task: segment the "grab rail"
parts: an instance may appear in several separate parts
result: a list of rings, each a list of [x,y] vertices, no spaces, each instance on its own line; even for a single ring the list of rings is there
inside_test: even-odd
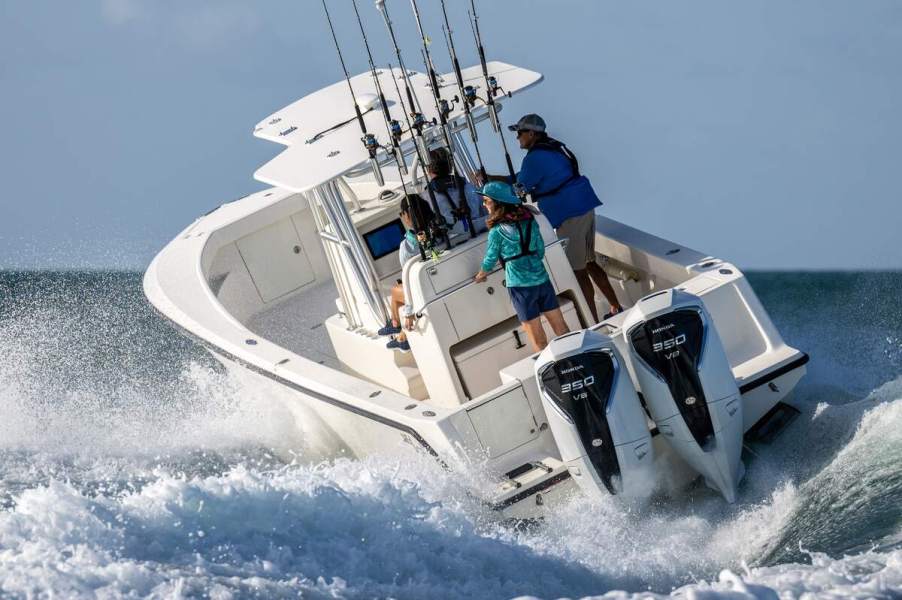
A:
[[[350,244],[346,241],[340,239],[336,236],[330,233],[324,231],[320,231],[319,234],[320,237],[325,240],[335,244],[350,247]]]

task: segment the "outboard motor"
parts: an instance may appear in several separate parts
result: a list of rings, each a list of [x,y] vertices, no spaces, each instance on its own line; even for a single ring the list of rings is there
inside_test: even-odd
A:
[[[691,467],[704,476],[709,486],[720,491],[729,503],[735,502],[737,486],[744,473],[741,457],[743,433],[743,421],[741,397],[721,341],[701,298],[682,291],[670,289],[642,298],[625,316],[623,327],[636,377],[651,417],[672,447]]]
[[[652,440],[648,422],[626,368],[611,338],[593,331],[583,330],[554,339],[538,358],[535,370],[545,412],[563,461],[579,486],[590,495],[618,494],[633,497],[648,496],[654,487]]]

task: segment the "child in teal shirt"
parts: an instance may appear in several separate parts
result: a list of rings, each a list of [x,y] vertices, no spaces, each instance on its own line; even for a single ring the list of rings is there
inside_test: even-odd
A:
[[[543,263],[544,243],[538,225],[533,215],[514,193],[510,185],[502,182],[490,182],[480,189],[488,215],[489,233],[485,257],[480,270],[475,277],[475,282],[484,282],[490,272],[500,260],[505,270],[505,281],[514,308],[536,352],[547,346],[547,338],[540,320],[543,314],[558,337],[569,331],[561,312],[554,288]]]

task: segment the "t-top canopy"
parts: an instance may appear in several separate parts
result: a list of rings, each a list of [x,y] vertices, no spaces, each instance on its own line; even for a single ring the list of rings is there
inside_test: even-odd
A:
[[[264,119],[254,130],[255,136],[289,146],[281,154],[258,169],[254,176],[259,181],[296,192],[306,191],[359,166],[370,158],[361,141],[361,133],[346,82],[343,80],[302,98]],[[371,73],[367,71],[350,79],[368,131],[376,136],[381,144],[390,145],[390,139],[379,104]],[[540,82],[543,76],[539,73],[497,61],[487,63],[489,75],[495,77],[503,90],[512,94],[520,92]],[[377,70],[391,116],[407,127],[392,77],[397,77],[400,90],[404,95],[404,82],[399,68]],[[427,120],[438,119],[427,75],[410,72],[412,91],[419,101],[421,110]],[[485,84],[480,64],[462,70],[464,83],[475,87],[480,97],[485,97]],[[448,100],[459,93],[454,75],[443,75],[438,77],[443,97]],[[464,111],[458,102],[449,116],[449,121],[462,116]],[[475,119],[485,115],[487,109],[479,102],[473,110]],[[411,134],[407,133],[402,142],[406,149],[411,143]]]

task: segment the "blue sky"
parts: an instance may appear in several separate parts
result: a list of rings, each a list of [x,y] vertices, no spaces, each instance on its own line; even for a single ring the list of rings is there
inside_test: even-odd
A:
[[[574,149],[613,218],[750,268],[902,268],[902,23],[902,2],[895,0],[782,0],[594,1],[480,0],[479,5],[488,56],[544,72],[547,81],[505,106],[505,121],[534,110],[547,118],[550,132]],[[251,173],[278,152],[280,147],[251,137],[253,124],[280,107],[342,77],[318,1],[152,0],[0,0],[0,177],[0,267],[144,267],[157,250],[202,212],[262,187]],[[366,62],[348,0],[329,0],[351,71],[365,71]],[[419,68],[417,39],[408,0],[388,0],[408,66]],[[448,0],[462,63],[476,62],[463,0]],[[372,0],[359,0],[379,63],[394,60]],[[429,30],[440,40],[438,0],[419,0]],[[498,141],[485,133],[481,146],[488,163],[503,171]],[[443,45],[436,43],[437,63],[447,68]]]

